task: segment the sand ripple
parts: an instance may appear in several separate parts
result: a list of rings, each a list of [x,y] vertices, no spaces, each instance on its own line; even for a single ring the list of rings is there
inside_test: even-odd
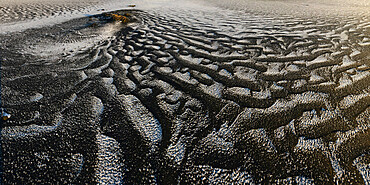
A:
[[[189,184],[297,183],[314,184],[352,183],[357,184],[369,183],[369,172],[370,62],[370,24],[368,16],[339,18],[335,16],[303,18],[298,16],[285,16],[265,15],[213,8],[184,8],[156,9],[129,12],[137,17],[138,21],[127,26],[101,21],[98,16],[73,20],[54,26],[1,36],[0,51],[3,55],[1,80],[3,105],[14,117],[3,125],[2,140],[4,159],[4,182],[9,183],[21,182],[78,183],[174,184],[178,182]],[[58,45],[44,54],[45,45]]]

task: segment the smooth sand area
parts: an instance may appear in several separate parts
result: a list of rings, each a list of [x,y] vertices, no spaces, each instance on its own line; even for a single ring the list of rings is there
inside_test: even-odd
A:
[[[109,0],[105,1],[93,0],[37,0],[28,0],[22,1],[18,0],[14,1],[9,0],[5,0],[0,2],[0,23],[6,23],[18,21],[26,21],[32,19],[39,18],[37,19],[60,16],[68,17],[73,14],[91,13],[95,11],[100,8],[106,7],[108,9],[116,8],[119,9],[119,8],[123,9],[127,5],[124,0]]]

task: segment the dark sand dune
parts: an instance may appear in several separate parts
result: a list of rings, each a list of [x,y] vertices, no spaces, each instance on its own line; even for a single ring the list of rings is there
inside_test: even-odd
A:
[[[32,29],[0,36],[2,104],[13,117],[2,125],[3,184],[70,184],[296,184],[368,184],[370,164],[369,152],[370,146],[370,16],[365,12],[325,16],[299,15],[278,16],[273,13],[223,9],[205,6],[174,3],[177,6],[164,5],[142,11],[119,11],[118,13],[129,13],[132,23],[126,25],[105,20],[101,15],[76,19],[52,26]]]

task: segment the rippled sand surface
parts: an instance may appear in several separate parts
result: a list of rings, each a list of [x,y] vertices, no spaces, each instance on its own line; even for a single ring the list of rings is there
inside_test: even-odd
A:
[[[11,1],[7,0],[0,3],[1,104],[13,117],[2,124],[3,184],[12,184],[235,184],[370,184],[370,93],[370,4],[366,0],[338,1],[225,1],[211,0],[182,2],[169,0],[147,1],[74,1],[70,0],[52,1],[41,0]],[[130,23],[126,24],[110,21],[101,13],[113,11],[129,17]]]

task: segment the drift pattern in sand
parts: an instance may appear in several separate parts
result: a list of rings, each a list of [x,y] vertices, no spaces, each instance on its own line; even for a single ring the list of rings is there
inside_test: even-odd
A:
[[[236,184],[285,183],[323,184],[346,183],[362,184],[369,183],[370,106],[370,22],[368,16],[316,17],[309,19],[296,16],[272,16],[211,8],[188,9],[180,8],[130,12],[137,17],[138,21],[127,26],[111,23],[104,23],[96,28],[88,24],[97,18],[85,18],[42,29],[33,29],[34,36],[26,31],[2,37],[2,94],[3,106],[14,116],[2,127],[2,141],[4,160],[4,182],[9,183],[23,182],[127,184]],[[68,46],[91,39],[92,46],[53,55],[49,53],[42,56],[40,47],[47,43]],[[111,36],[101,37],[103,33],[107,35],[107,26]],[[71,26],[78,24],[86,27]]]

